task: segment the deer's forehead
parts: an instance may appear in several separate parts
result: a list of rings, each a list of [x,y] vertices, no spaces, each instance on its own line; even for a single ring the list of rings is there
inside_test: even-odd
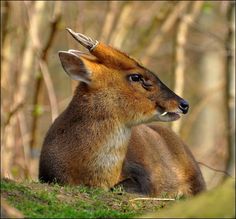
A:
[[[106,79],[109,79],[110,78],[111,80],[117,77],[118,78],[122,78],[132,74],[138,74],[142,75],[145,79],[153,81],[157,81],[158,79],[158,77],[153,73],[147,69],[141,66],[137,65],[135,67],[127,69],[123,68],[113,68],[113,66],[109,66],[102,64],[98,64],[100,65],[96,65],[94,69],[96,69],[95,74],[98,76],[96,77],[101,77],[110,76]],[[104,79],[105,81],[105,78]]]

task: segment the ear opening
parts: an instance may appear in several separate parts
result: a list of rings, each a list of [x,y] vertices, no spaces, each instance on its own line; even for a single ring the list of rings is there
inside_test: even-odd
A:
[[[81,57],[77,54],[75,54],[69,51],[70,52],[64,51],[59,51],[58,53],[62,66],[65,71],[69,76],[71,78],[75,80],[84,82],[88,84],[91,82],[91,77],[92,73],[88,68],[85,63],[82,57]]]

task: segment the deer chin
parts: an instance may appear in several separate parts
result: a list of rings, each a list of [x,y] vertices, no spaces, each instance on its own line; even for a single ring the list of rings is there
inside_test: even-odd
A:
[[[161,113],[159,111],[157,115],[157,120],[159,121],[168,122],[178,120],[180,118],[180,114],[181,112],[177,110],[178,111],[173,112],[169,112],[165,111]]]

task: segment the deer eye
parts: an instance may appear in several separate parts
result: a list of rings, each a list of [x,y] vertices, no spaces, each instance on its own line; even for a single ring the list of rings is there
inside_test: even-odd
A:
[[[143,79],[142,75],[138,74],[131,74],[133,75],[129,75],[128,77],[130,81],[137,82],[143,81]]]

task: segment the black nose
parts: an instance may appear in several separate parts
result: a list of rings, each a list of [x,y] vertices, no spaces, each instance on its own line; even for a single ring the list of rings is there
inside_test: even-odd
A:
[[[188,111],[189,107],[189,106],[188,102],[184,100],[181,100],[179,106],[179,110],[180,108],[185,115]]]

